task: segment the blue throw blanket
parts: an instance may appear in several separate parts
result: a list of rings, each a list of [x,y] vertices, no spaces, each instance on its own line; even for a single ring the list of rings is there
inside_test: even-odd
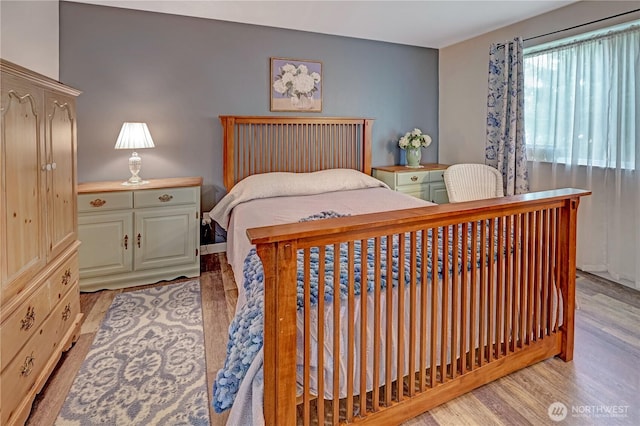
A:
[[[243,271],[246,301],[232,321],[229,328],[229,339],[224,367],[218,372],[213,387],[213,405],[216,412],[220,413],[232,406],[240,385],[256,355],[263,345],[263,311],[264,307],[263,266],[254,248],[245,259]],[[399,266],[399,235],[394,235],[392,243],[392,266],[387,269],[387,237],[380,238],[380,264],[374,269],[375,239],[368,239],[367,244],[367,267],[366,288],[368,293],[373,291],[376,268],[381,272],[380,287],[386,289],[390,271],[393,288],[397,286]],[[333,284],[336,258],[333,245],[325,246],[325,301],[332,302],[334,295]],[[341,243],[338,257],[340,276],[340,298],[346,300],[348,293],[348,243]],[[311,305],[316,307],[318,299],[319,248],[311,248],[310,287]],[[354,246],[354,291],[356,296],[360,295],[362,290],[361,257],[362,250],[360,241],[355,241]],[[300,249],[297,254],[298,271],[297,276],[297,307],[300,312],[304,305],[304,253]],[[406,286],[410,281],[410,238],[405,237],[404,280]],[[344,216],[332,211],[318,213],[300,221],[305,221]],[[438,267],[438,277],[442,277],[442,228],[439,228]],[[420,286],[422,262],[419,249],[417,257],[417,281]],[[452,242],[450,238],[447,253],[450,273],[452,265]],[[431,229],[427,234],[427,259],[431,259]],[[431,260],[427,260],[427,277],[430,282],[432,271]],[[421,234],[418,233],[416,246],[421,247]],[[460,261],[458,273],[463,269]]]

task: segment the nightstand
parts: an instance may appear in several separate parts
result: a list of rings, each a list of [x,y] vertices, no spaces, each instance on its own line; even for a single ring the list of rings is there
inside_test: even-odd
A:
[[[78,238],[82,243],[79,249],[80,291],[92,291],[103,289],[114,289],[153,283],[163,280],[172,280],[181,276],[196,277],[200,275],[200,201],[202,177],[186,177],[184,178],[150,179],[148,184],[133,186],[122,185],[122,181],[82,183],[78,185]]]
[[[443,174],[448,165],[438,164],[423,164],[423,168],[409,168],[405,166],[384,166],[372,168],[372,173],[374,177],[386,183],[391,189],[411,195],[421,199],[439,204],[449,203],[445,183],[444,185]]]

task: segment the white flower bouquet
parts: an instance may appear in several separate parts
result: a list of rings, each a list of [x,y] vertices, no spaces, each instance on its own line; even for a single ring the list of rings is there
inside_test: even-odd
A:
[[[412,131],[407,133],[402,137],[400,139],[398,144],[401,149],[415,149],[423,147],[427,147],[431,144],[432,140],[430,136],[426,134],[422,133],[420,129],[416,128]]]
[[[273,87],[276,92],[286,96],[292,98],[292,102],[299,100],[303,97],[311,98],[318,89],[317,85],[320,81],[321,77],[317,72],[313,72],[309,73],[307,66],[303,64],[296,66],[289,62],[280,68],[280,73],[276,76]]]

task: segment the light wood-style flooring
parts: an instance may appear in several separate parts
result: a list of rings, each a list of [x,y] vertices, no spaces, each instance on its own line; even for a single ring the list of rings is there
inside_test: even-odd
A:
[[[640,425],[640,293],[589,274],[579,273],[577,281],[577,293],[579,308],[576,314],[576,331],[574,361],[566,363],[557,358],[550,359],[495,381],[436,408],[404,424],[407,425],[606,425]],[[217,370],[223,365],[226,350],[228,326],[235,310],[237,290],[224,254],[202,255],[202,274],[200,278],[202,293],[208,383],[210,391]],[[58,367],[35,402],[27,424],[37,426],[52,425],[80,366],[92,343],[96,331],[115,295],[124,290],[106,291],[81,294],[81,307],[86,316],[78,342],[63,357]],[[552,421],[548,413],[549,406],[555,402],[562,402],[567,408],[567,417],[561,422]],[[214,413],[210,408],[212,425],[224,425],[228,416]]]

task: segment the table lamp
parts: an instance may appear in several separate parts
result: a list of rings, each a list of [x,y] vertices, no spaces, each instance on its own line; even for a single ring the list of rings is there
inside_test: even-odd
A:
[[[134,150],[145,148],[153,148],[154,144],[146,123],[134,122],[124,122],[122,127],[114,149],[130,149]],[[122,185],[141,185],[149,182],[141,179],[138,175],[141,169],[141,159],[135,151],[129,159],[129,169],[132,176]]]

